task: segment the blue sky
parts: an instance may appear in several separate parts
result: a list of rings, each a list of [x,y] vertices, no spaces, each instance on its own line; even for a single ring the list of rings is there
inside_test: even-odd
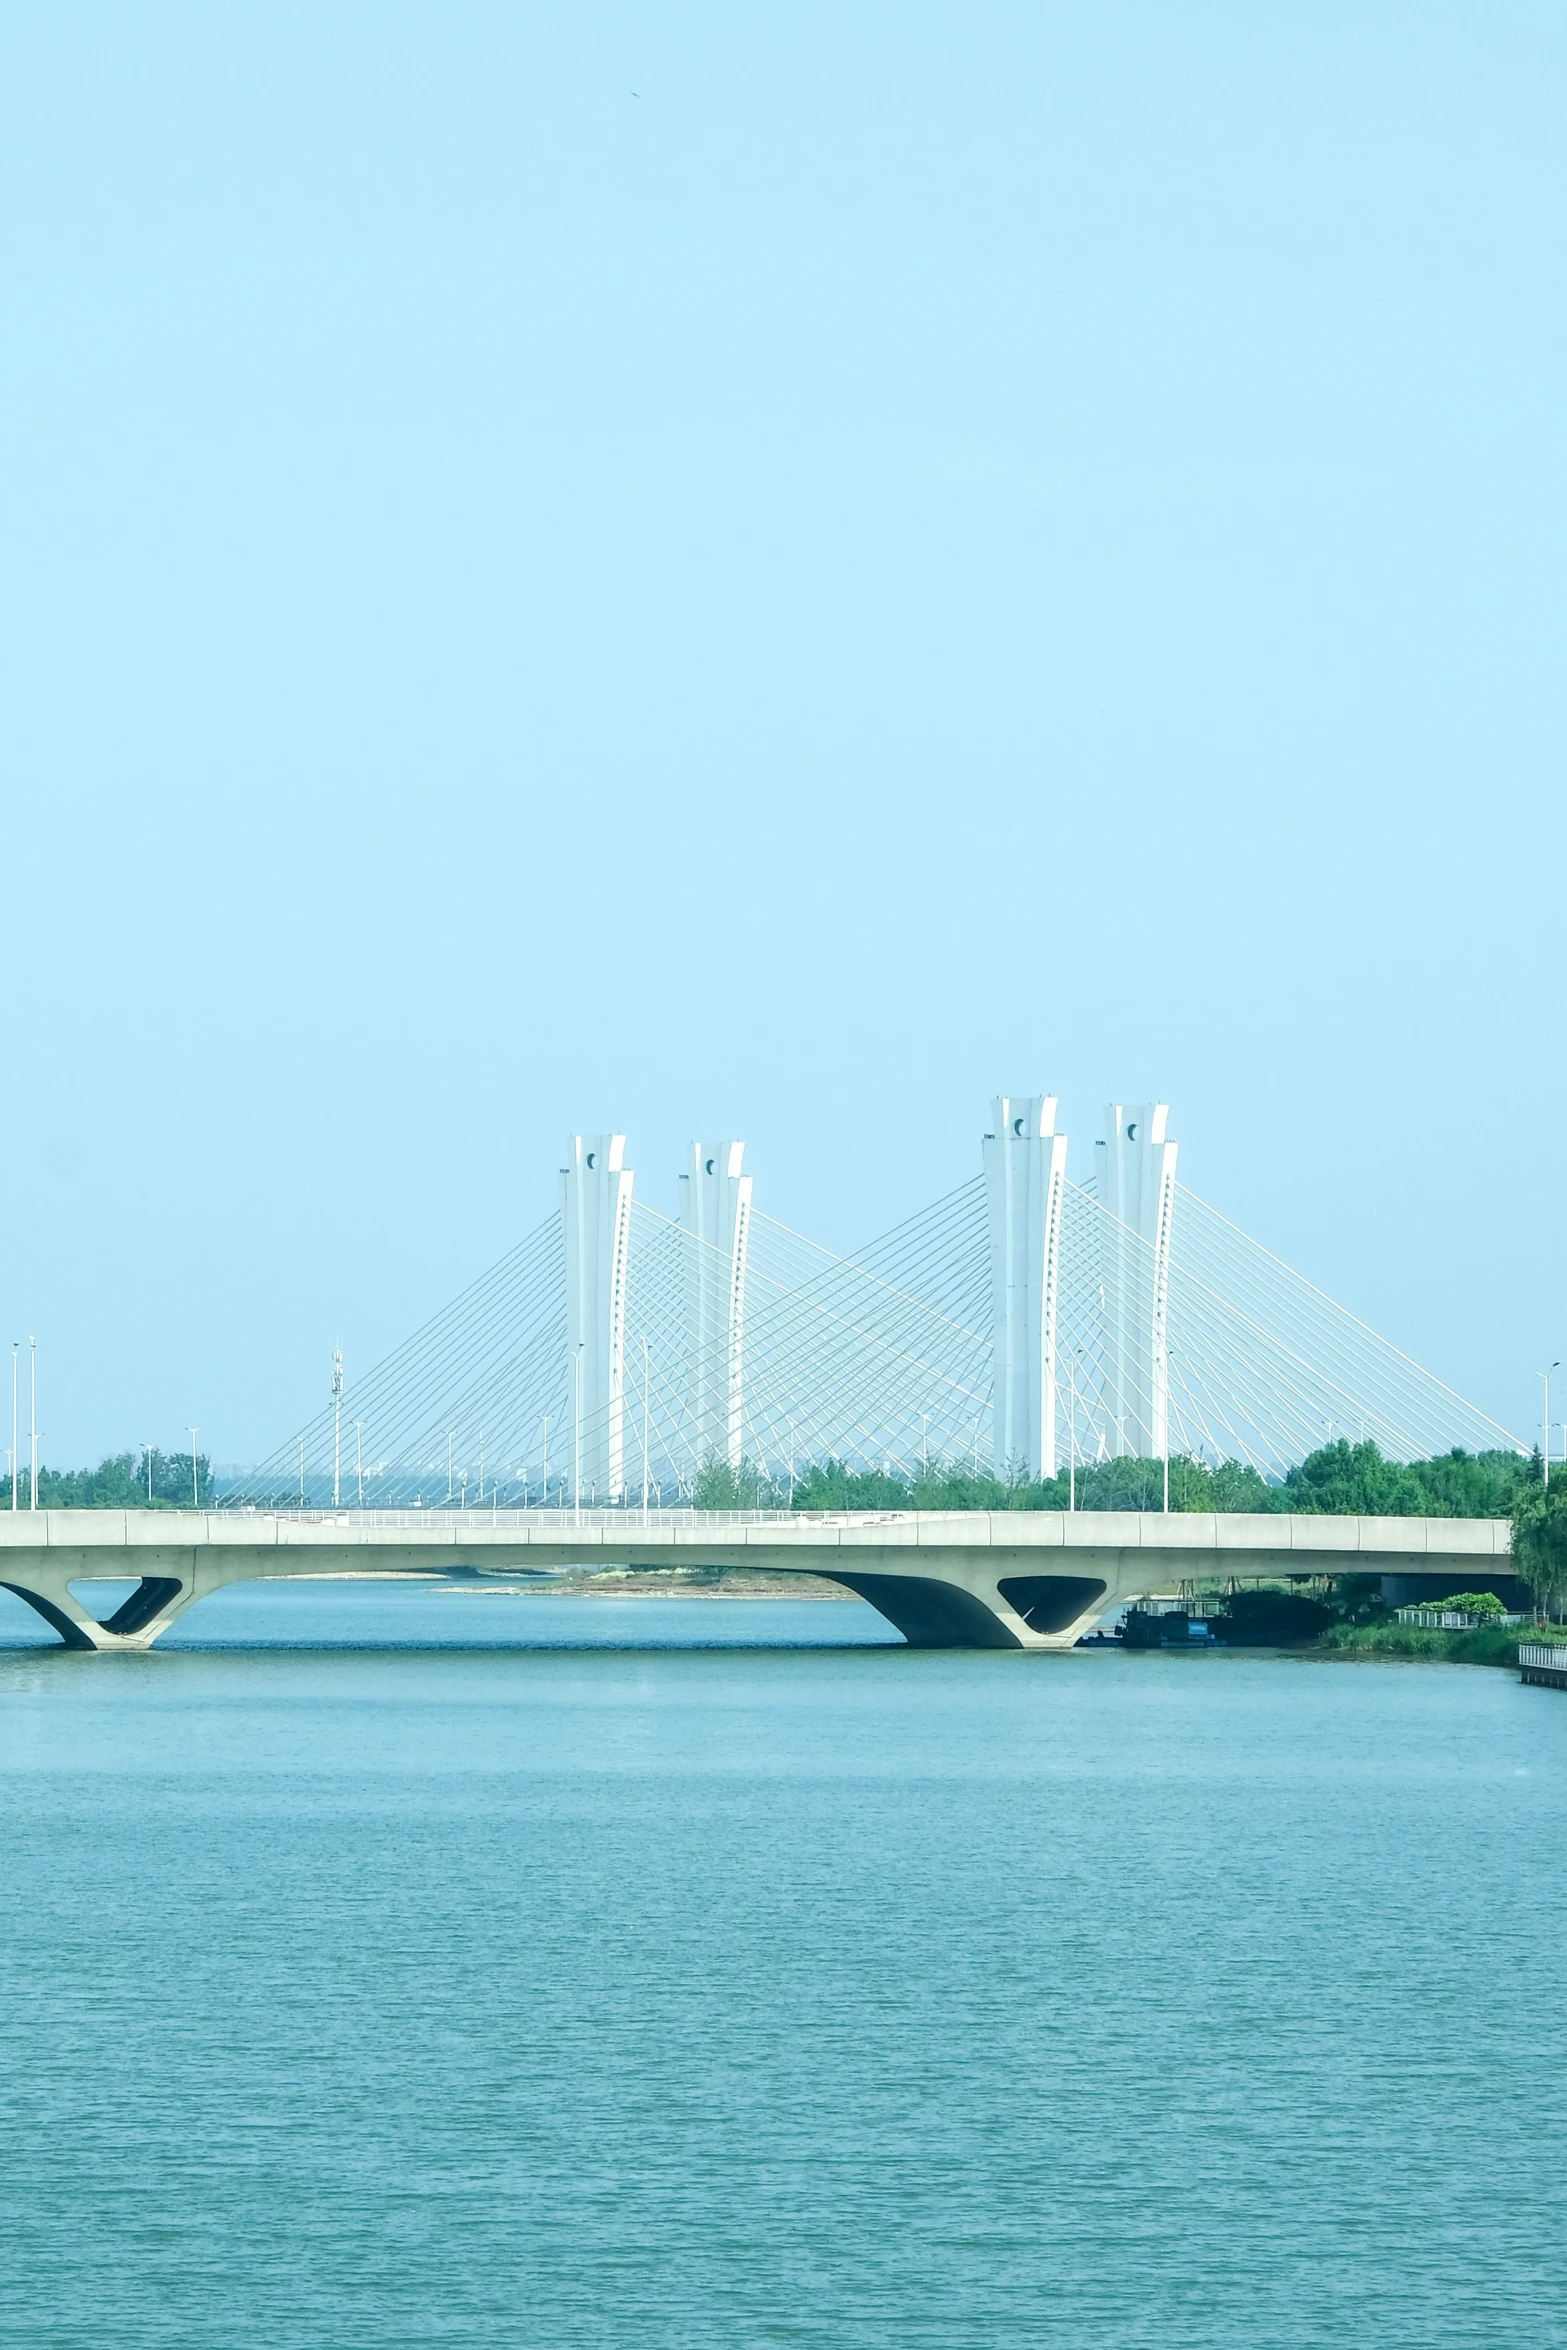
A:
[[[1106,1100],[1164,1096],[1195,1188],[1515,1429],[1538,1423],[1536,1368],[1567,1349],[1561,1055],[1564,17],[1548,6],[694,7],[58,5],[10,14],[0,44],[6,320],[0,734],[6,793],[6,1133],[0,1297],[43,1352],[45,1458],[65,1463],[197,1422],[220,1460],[264,1452],[324,1398],[333,1339],[361,1369],[551,1209],[567,1130],[624,1126],[642,1192],[669,1208],[687,1135],[742,1133],[768,1210],[846,1247],[973,1173],[993,1091],[1056,1090],[1084,1172]]]

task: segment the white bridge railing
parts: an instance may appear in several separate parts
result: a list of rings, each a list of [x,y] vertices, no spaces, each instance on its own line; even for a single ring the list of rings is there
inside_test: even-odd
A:
[[[215,1513],[229,1519],[262,1518],[292,1524],[397,1531],[442,1528],[463,1532],[500,1529],[566,1539],[576,1526],[621,1534],[625,1531],[674,1532],[741,1526],[809,1527],[892,1524],[906,1521],[920,1513],[893,1511],[707,1510],[642,1508],[634,1503],[611,1509],[583,1505],[579,1510],[568,1504],[536,1509],[489,1507],[450,1508],[344,1509],[245,1505]]]

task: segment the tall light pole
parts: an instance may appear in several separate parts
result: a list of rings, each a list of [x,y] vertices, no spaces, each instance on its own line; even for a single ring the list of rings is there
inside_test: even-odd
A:
[[[357,1498],[358,1506],[362,1509],[364,1500],[363,1485],[362,1434],[363,1421],[356,1419],[354,1424],[356,1437],[356,1464]]]
[[[193,1508],[200,1509],[199,1495],[198,1462],[196,1443],[199,1428],[192,1425],[188,1429],[191,1440],[191,1453],[193,1500]]]
[[[1542,1459],[1543,1477],[1542,1482],[1547,1488],[1549,1482],[1550,1384],[1550,1373],[1560,1366],[1559,1358],[1545,1370],[1538,1374],[1542,1379],[1544,1390],[1544,1435]]]
[[[30,1335],[30,1388],[31,1392],[30,1415],[30,1509],[37,1510],[38,1461],[36,1338]]]
[[[449,1507],[453,1499],[454,1488],[453,1475],[453,1453],[454,1431],[448,1430],[448,1484],[447,1503]]]
[[[342,1397],[344,1384],[342,1351],[340,1345],[334,1345],[331,1389],[334,1423],[333,1508],[340,1506],[340,1450]]]
[[[1075,1513],[1075,1474],[1077,1441],[1076,1436],[1077,1403],[1075,1385],[1075,1358],[1069,1356],[1069,1394],[1070,1398],[1069,1441],[1069,1513]]]
[[[644,1365],[642,1431],[643,1478],[642,1483],[642,1509],[644,1526],[648,1523],[649,1501],[649,1411],[650,1347],[649,1342],[645,1336],[643,1342]]]
[[[548,1416],[543,1416],[541,1426],[542,1466],[541,1476],[542,1490],[542,1506],[548,1508]]]
[[[148,1503],[150,1508],[153,1498],[153,1446],[148,1440],[144,1445]]]
[[[18,1396],[19,1374],[19,1341],[13,1341],[12,1446],[11,1450],[12,1472],[11,1506],[13,1511],[19,1508]]]
[[[580,1519],[580,1360],[584,1342],[578,1342],[573,1353],[573,1500],[574,1514]]]

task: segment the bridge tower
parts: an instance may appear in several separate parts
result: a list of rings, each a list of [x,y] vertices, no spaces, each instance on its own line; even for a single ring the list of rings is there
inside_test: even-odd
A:
[[[624,1368],[626,1304],[634,1173],[624,1166],[625,1135],[571,1136],[562,1182],[566,1285],[567,1375],[572,1406],[570,1467],[574,1502],[593,1496],[601,1505],[619,1496],[624,1486],[623,1453],[625,1393]]]
[[[682,1173],[681,1224],[693,1239],[686,1251],[686,1345],[692,1419],[701,1464],[716,1458],[738,1469],[743,1453],[743,1336],[753,1178],[743,1172],[743,1141],[692,1142],[689,1168]]]
[[[998,1097],[993,1103],[993,1132],[983,1138],[982,1156],[989,1215],[994,1341],[992,1460],[998,1475],[1016,1463],[1038,1478],[1056,1474],[1057,1326],[1061,1234],[1068,1137],[1055,1131],[1057,1097]]]
[[[1167,1139],[1168,1104],[1107,1106],[1105,1139],[1096,1144],[1096,1197],[1109,1214],[1100,1220],[1102,1285],[1104,1305],[1104,1438],[1110,1453],[1157,1459],[1167,1456],[1169,1428],[1168,1288],[1178,1145]]]

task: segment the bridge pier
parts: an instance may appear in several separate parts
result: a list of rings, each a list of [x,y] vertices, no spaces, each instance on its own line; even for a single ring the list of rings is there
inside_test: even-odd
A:
[[[144,1651],[199,1597],[229,1579],[189,1552],[179,1560],[163,1559],[134,1566],[140,1581],[107,1619],[96,1618],[70,1588],[71,1582],[94,1579],[104,1572],[98,1563],[31,1555],[20,1572],[10,1560],[0,1578],[0,1585],[25,1602],[59,1634],[64,1645],[83,1652]]]
[[[916,1573],[836,1567],[822,1577],[853,1591],[885,1617],[911,1646],[1004,1649],[1068,1648],[1097,1621],[1105,1606],[1108,1583],[1096,1575],[991,1574],[954,1560],[947,1576],[938,1568]]]

